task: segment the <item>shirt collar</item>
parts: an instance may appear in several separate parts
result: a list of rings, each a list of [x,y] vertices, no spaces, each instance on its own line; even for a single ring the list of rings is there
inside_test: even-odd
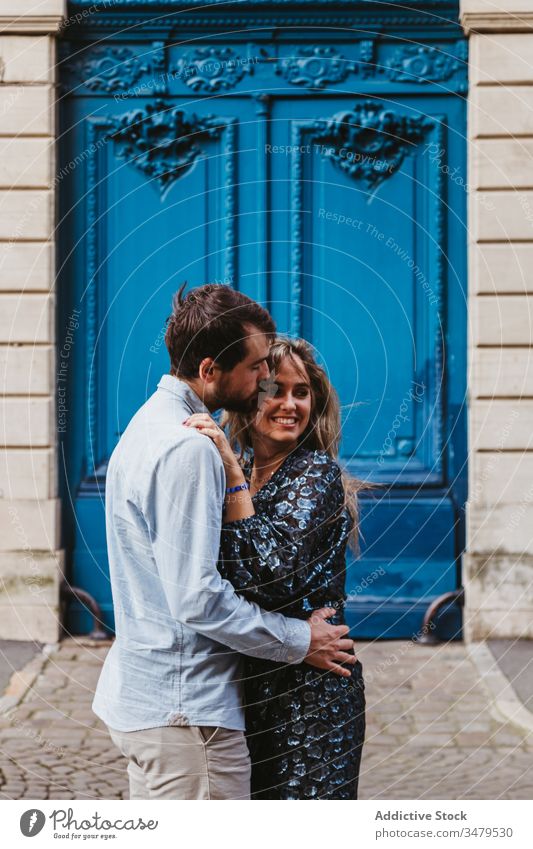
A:
[[[190,409],[191,413],[205,413],[210,414],[208,409],[191,387],[184,381],[170,374],[164,374],[161,378],[158,384],[158,389],[170,392],[181,399]]]

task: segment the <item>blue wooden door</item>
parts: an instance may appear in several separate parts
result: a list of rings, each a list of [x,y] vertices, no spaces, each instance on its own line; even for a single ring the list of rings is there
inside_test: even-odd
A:
[[[185,278],[192,286],[215,280],[236,287],[267,305],[281,330],[310,339],[339,393],[343,411],[342,460],[348,469],[383,486],[363,502],[363,556],[348,566],[348,617],[358,637],[408,637],[418,630],[425,607],[435,596],[459,586],[466,471],[465,396],[466,349],[465,270],[465,47],[455,23],[429,28],[411,14],[400,37],[389,10],[381,12],[380,28],[347,32],[347,26],[320,27],[302,10],[300,28],[282,28],[283,13],[277,11],[279,30],[248,27],[226,36],[218,15],[208,35],[197,19],[155,22],[128,34],[116,12],[100,12],[69,32],[62,47],[60,222],[61,337],[75,308],[80,323],[63,372],[69,401],[61,430],[65,533],[70,581],[90,592],[101,603],[108,626],[113,624],[103,513],[106,463],[123,429],[169,367],[162,334],[172,294]],[[86,631],[91,621],[81,606],[72,606],[68,626],[75,631]],[[460,634],[458,610],[448,610],[439,623],[448,636]]]

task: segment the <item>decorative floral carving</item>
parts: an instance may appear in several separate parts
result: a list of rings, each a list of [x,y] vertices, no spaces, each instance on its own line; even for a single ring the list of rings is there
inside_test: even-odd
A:
[[[154,41],[152,44],[152,50],[150,54],[154,85],[154,90],[156,95],[167,94],[167,79],[168,75],[165,72],[165,41]]]
[[[176,76],[181,77],[186,84],[195,91],[204,91],[211,92],[234,87],[243,77],[247,73],[251,72],[251,65],[255,60],[251,58],[238,56],[230,47],[223,48],[217,47],[201,47],[186,53],[181,57],[176,66]]]
[[[359,62],[357,66],[357,70],[362,78],[365,79],[369,78],[375,74],[375,61],[374,57],[375,49],[375,41],[368,39],[364,39],[359,44]]]
[[[444,81],[448,79],[459,69],[460,65],[456,59],[442,50],[420,45],[406,45],[397,49],[386,64],[386,73],[391,80],[405,82],[422,83]]]
[[[198,117],[192,114],[188,116],[180,108],[170,108],[165,101],[159,99],[142,109],[137,109],[112,119],[114,127],[106,136],[114,141],[118,148],[118,157],[130,163],[148,177],[158,182],[163,197],[174,182],[189,171],[197,157],[202,154],[201,142],[220,138],[221,133],[225,127],[224,122],[214,116]]]
[[[367,101],[356,105],[353,111],[339,112],[327,121],[317,122],[317,126],[323,131],[314,138],[322,144],[321,153],[330,159],[332,163],[353,178],[363,180],[369,188],[373,188],[397,171],[405,158],[416,144],[422,142],[426,133],[434,124],[423,116],[414,117],[403,115],[372,101]]]
[[[65,70],[67,76],[93,91],[108,93],[127,89],[144,73],[149,72],[149,65],[141,60],[132,50],[126,47],[106,47],[98,46],[93,48],[84,56],[79,56],[67,63]]]
[[[295,55],[280,59],[276,68],[276,73],[283,76],[291,84],[308,86],[314,88],[322,88],[327,84],[334,84],[343,81],[354,68],[352,63],[346,59],[332,47],[326,46],[311,46],[298,49]]]

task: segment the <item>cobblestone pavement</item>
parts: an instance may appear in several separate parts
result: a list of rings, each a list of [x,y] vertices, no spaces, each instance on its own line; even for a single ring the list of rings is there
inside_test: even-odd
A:
[[[367,737],[363,755],[359,798],[420,799],[533,799],[533,733],[506,720],[497,710],[466,649],[460,644],[429,647],[407,642],[360,643],[358,653],[365,670],[367,697]],[[13,677],[2,701],[4,714],[0,716],[0,797],[6,799],[24,798],[55,799],[128,798],[125,762],[111,742],[103,724],[93,715],[90,706],[94,689],[108,646],[82,644],[70,638],[38,658]]]

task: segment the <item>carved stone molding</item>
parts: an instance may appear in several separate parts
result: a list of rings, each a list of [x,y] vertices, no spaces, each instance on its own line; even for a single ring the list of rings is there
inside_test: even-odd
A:
[[[186,116],[183,110],[170,106],[164,101],[159,99],[147,105],[145,109],[136,109],[112,119],[113,127],[106,136],[114,142],[118,152],[117,156],[130,164],[158,184],[162,196],[164,196],[173,183],[188,172],[198,156],[204,153],[200,143],[210,140],[219,139],[226,123],[216,116],[198,117],[193,114]]]
[[[294,54],[279,59],[276,68],[276,74],[283,76],[288,83],[314,89],[323,89],[330,85],[338,85],[344,81],[352,74],[363,80],[380,81],[384,78],[396,83],[425,84],[447,81],[458,72],[464,71],[466,55],[461,42],[456,46],[457,56],[449,54],[450,46],[442,49],[420,44],[409,44],[396,48],[393,53],[386,58],[381,58],[382,45],[378,45],[374,39],[362,39],[358,46],[358,55],[352,61],[341,54],[337,48],[329,46],[312,46],[294,49]]]
[[[396,33],[398,27],[413,27],[419,29],[434,29],[437,13],[439,30],[457,33],[457,0],[405,0],[398,2],[369,3],[369,0],[257,0],[253,3],[222,3],[218,0],[135,0],[114,0],[100,5],[93,0],[70,0],[69,9],[74,12],[98,6],[96,14],[82,17],[75,25],[76,29],[93,28],[126,30],[139,27],[139,12],[147,12],[146,24],[154,31],[182,34],[187,27],[204,31],[206,27],[219,26],[232,31],[250,27],[250,12],[253,12],[253,28],[282,27],[355,27],[358,31],[367,26]],[[163,15],[153,16],[156,9],[164,11]]]
[[[0,12],[0,31],[5,35],[20,33],[28,34],[35,33],[57,33],[67,14],[67,0],[36,0],[32,3],[19,0],[2,0]]]
[[[533,35],[533,10],[522,11],[514,14],[503,11],[498,10],[490,12],[488,11],[474,12],[463,12],[460,17],[460,22],[466,35],[478,32],[481,33],[490,32],[497,33],[520,32],[528,32]]]
[[[167,90],[167,76],[165,72],[166,67],[165,46],[165,41],[154,41],[152,44],[152,51],[150,55],[152,71],[156,82],[155,87],[155,94],[164,94]]]
[[[46,15],[19,16],[15,18],[5,15],[0,15],[0,30],[3,35],[20,34],[30,35],[33,34],[57,34],[61,31],[64,20],[63,15],[56,15],[44,16]]]
[[[371,39],[364,39],[359,42],[359,59],[358,68],[360,76],[364,79],[371,77],[375,72],[375,68],[374,64],[375,60],[375,49],[376,51],[375,41]]]
[[[387,77],[393,81],[408,82],[418,82],[425,83],[446,81],[457,71],[461,68],[463,63],[443,50],[421,45],[405,45],[398,47],[391,58],[387,61],[385,71]]]
[[[90,49],[85,56],[77,57],[64,65],[64,75],[70,84],[75,82],[79,85],[83,85],[92,91],[109,93],[125,91],[133,85],[142,75],[150,70],[150,65],[128,47],[111,47],[97,46]]]
[[[362,179],[368,188],[374,188],[397,171],[405,158],[412,150],[414,146],[422,142],[426,134],[433,126],[433,122],[421,115],[414,117],[399,113],[376,102],[366,101],[356,105],[352,111],[339,112],[330,119],[316,122],[316,126],[319,131],[314,137],[315,141],[321,143],[321,154],[329,158],[333,165],[354,179]]]
[[[351,74],[364,81],[381,83],[385,78],[399,85],[424,85],[446,81],[455,76],[454,86],[466,87],[466,46],[464,42],[438,47],[421,44],[405,44],[381,56],[384,46],[371,39],[362,39],[356,46],[356,55],[348,59],[335,45],[291,46],[291,52],[276,59],[261,46],[255,46],[255,53],[239,52],[228,46],[204,46],[190,49],[175,59],[166,74],[166,46],[163,40],[152,41],[151,46],[113,45],[92,45],[71,56],[72,44],[60,42],[59,51],[65,91],[83,87],[97,93],[121,93],[124,97],[149,90],[158,96],[167,94],[169,80],[177,80],[195,92],[211,94],[235,88],[247,74],[258,73],[258,86],[263,79],[268,86],[269,75],[261,77],[261,71],[273,66],[276,74],[283,77],[288,84],[318,91],[341,85]]]
[[[220,0],[109,0],[108,10],[112,11],[117,8],[131,9],[136,7],[169,8],[188,9],[198,7],[217,10],[220,5]],[[295,8],[303,12],[309,7],[326,7],[345,8],[349,10],[360,9],[366,9],[369,0],[255,0],[254,6],[277,7],[289,10]],[[405,0],[401,7],[416,10],[430,8],[443,10],[454,5],[453,0]],[[85,8],[94,6],[94,0],[70,0],[73,8]],[[102,4],[102,11],[106,10],[106,6]],[[235,5],[242,5],[236,0]]]
[[[251,72],[249,57],[238,55],[231,47],[212,47],[197,48],[184,54],[176,65],[176,73],[178,77],[182,78],[184,83],[194,91],[213,92],[231,89],[247,74]]]
[[[316,88],[322,88],[326,85],[340,83],[354,70],[354,65],[333,47],[329,46],[310,46],[297,49],[295,55],[280,59],[276,67],[276,73],[284,77],[289,83]]]

